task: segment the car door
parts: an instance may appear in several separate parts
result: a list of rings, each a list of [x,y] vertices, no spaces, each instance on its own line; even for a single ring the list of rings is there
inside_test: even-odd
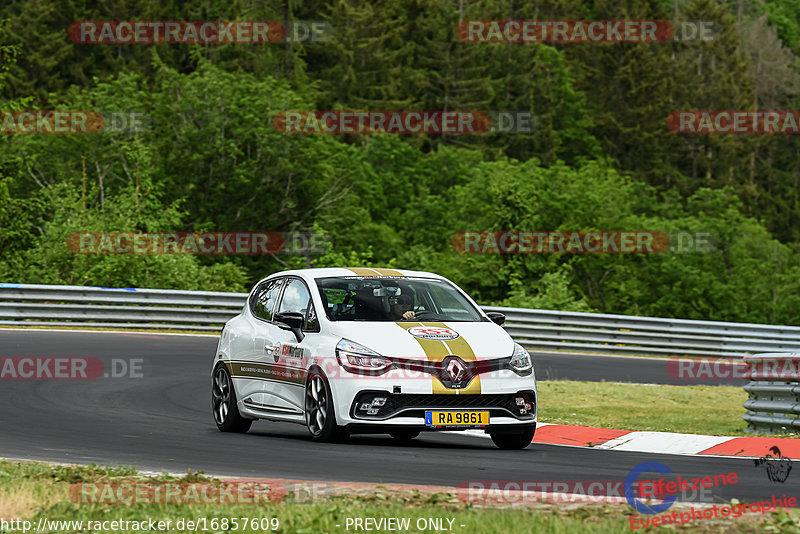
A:
[[[287,312],[301,313],[304,317],[303,331],[306,336],[299,343],[297,337],[289,330],[277,326],[265,331],[264,344],[272,343],[273,349],[272,353],[274,380],[267,383],[267,401],[273,406],[303,410],[306,370],[308,359],[312,356],[315,338],[314,334],[319,331],[319,325],[308,286],[301,278],[288,278],[274,316]]]
[[[249,303],[251,313],[253,317],[250,345],[251,348],[244,362],[233,362],[234,376],[239,376],[244,379],[237,381],[237,390],[243,402],[249,407],[257,407],[264,403],[264,379],[271,376],[272,353],[270,345],[265,345],[265,330],[271,328],[277,328],[271,323],[279,297],[285,283],[285,278],[276,278],[262,282],[252,294]]]

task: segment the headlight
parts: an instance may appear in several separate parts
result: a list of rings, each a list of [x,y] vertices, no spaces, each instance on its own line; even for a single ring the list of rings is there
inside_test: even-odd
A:
[[[377,375],[387,370],[392,365],[392,361],[380,355],[374,351],[360,344],[344,339],[343,339],[336,345],[336,356],[340,365],[349,372],[359,374]]]
[[[533,367],[531,358],[527,350],[517,343],[514,343],[514,350],[509,365],[513,371],[520,375],[527,375],[531,373]]]

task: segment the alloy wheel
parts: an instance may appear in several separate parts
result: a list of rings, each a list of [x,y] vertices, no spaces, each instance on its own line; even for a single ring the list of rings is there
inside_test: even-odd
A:
[[[311,377],[306,386],[305,404],[306,422],[310,432],[315,436],[319,436],[325,427],[328,414],[329,405],[329,401],[326,387],[321,376],[316,375]]]
[[[221,367],[215,374],[212,390],[214,418],[217,424],[222,426],[226,421],[230,410],[231,392],[231,387],[226,370]]]

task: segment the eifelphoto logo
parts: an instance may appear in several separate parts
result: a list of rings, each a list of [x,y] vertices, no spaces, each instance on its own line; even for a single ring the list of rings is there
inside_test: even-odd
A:
[[[79,111],[0,111],[0,134],[71,134],[78,133],[82,134],[101,133],[139,133],[149,128],[151,123],[149,117],[145,113],[128,111],[119,112]]]
[[[674,111],[666,119],[667,126],[673,133],[686,134],[795,134],[800,133],[800,111],[730,111],[695,110],[691,111]]]
[[[769,511],[785,510],[797,506],[797,499],[793,497],[788,497],[784,494],[782,498],[773,495],[770,501],[760,501],[752,503],[707,506],[700,508],[692,506],[687,510],[679,512],[674,510],[669,514],[647,516],[635,515],[629,516],[629,527],[633,530],[655,526],[681,525],[706,519],[722,519],[732,517],[738,518],[747,513],[757,513],[765,514]]]
[[[640,43],[710,41],[715,38],[715,27],[713,21],[683,21],[676,23],[663,20],[467,20],[457,23],[456,36],[463,42],[494,43],[528,43],[539,42],[562,43]]]
[[[81,44],[223,44],[229,43],[250,44],[296,42],[323,43],[333,38],[333,28],[325,21],[314,21],[292,20],[284,23],[276,21],[76,21],[69,26],[68,35],[73,42]]]
[[[91,357],[5,357],[0,359],[0,379],[13,380],[88,380],[99,379],[144,378],[148,370],[143,358],[114,358],[109,361],[107,366],[101,358]]]
[[[579,254],[642,254],[665,253],[706,253],[716,250],[713,234],[708,233],[645,231],[595,231],[462,231],[454,234],[451,241],[454,250],[460,253],[505,254],[533,254],[556,253]]]
[[[295,232],[181,232],[163,233],[109,232],[75,232],[68,236],[66,244],[69,251],[75,254],[94,254],[153,255],[164,254],[187,255],[263,255],[283,253],[288,254],[308,254],[325,253],[327,241],[324,235],[315,233]]]
[[[712,502],[721,497],[720,487],[738,483],[738,475],[733,472],[720,474],[713,476],[691,477],[687,478],[677,475],[674,480],[662,476],[655,479],[639,479],[645,473],[657,473],[663,475],[672,474],[672,470],[667,466],[659,462],[644,462],[634,467],[629,473],[625,480],[624,487],[626,499],[631,507],[639,513],[651,515],[659,514],[667,510],[675,503],[680,495],[682,502]],[[643,501],[639,496],[651,498],[648,502]],[[661,502],[651,502],[654,498]],[[716,487],[717,493],[712,492]]]
[[[657,462],[647,462],[638,465],[631,470],[627,476],[624,483],[624,488],[625,496],[630,506],[638,512],[648,514],[657,514],[667,510],[672,506],[677,498],[677,495],[668,496],[662,503],[656,504],[646,503],[639,499],[635,490],[635,486],[639,484],[639,495],[641,495],[641,484],[638,479],[642,473],[655,472],[662,474],[672,473],[672,470],[664,464]]]

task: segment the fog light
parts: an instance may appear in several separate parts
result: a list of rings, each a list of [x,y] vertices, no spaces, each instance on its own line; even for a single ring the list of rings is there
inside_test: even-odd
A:
[[[377,415],[379,410],[376,408],[370,408],[367,412],[368,415]]]
[[[371,409],[371,405],[368,403],[362,403],[359,409],[362,411],[370,410]]]
[[[381,407],[379,406],[384,406],[386,402],[386,398],[380,397],[375,397],[372,402],[372,406],[376,406]]]
[[[525,403],[525,399],[522,397],[516,397],[515,400],[517,406],[523,406],[527,403]]]

